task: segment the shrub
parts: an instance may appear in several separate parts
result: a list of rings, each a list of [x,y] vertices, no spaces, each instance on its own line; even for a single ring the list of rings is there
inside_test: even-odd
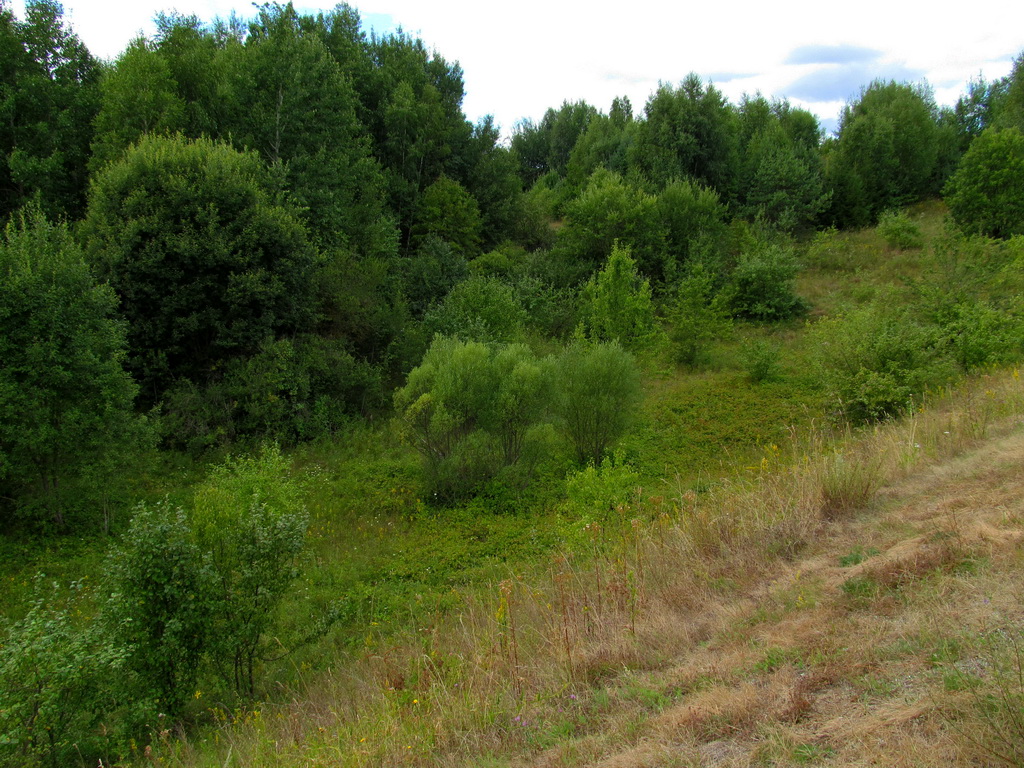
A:
[[[742,361],[748,377],[750,381],[757,384],[775,380],[780,376],[781,372],[780,362],[781,352],[779,345],[765,339],[756,339],[744,344],[741,351]]]
[[[526,319],[525,311],[512,289],[496,277],[474,276],[456,285],[441,303],[428,312],[425,321],[427,328],[434,333],[469,341],[509,343],[522,337]]]
[[[556,379],[557,391],[555,403],[562,426],[574,449],[577,461],[582,465],[588,462],[599,465],[605,453],[621,437],[632,420],[634,410],[641,396],[640,377],[633,359],[617,342],[597,343],[575,342],[557,361]]]
[[[7,765],[47,765],[53,768],[95,760],[96,754],[104,754],[106,745],[97,725],[105,709],[110,709],[112,704],[105,684],[120,674],[121,651],[112,645],[96,625],[74,621],[73,616],[81,614],[81,598],[73,597],[68,602],[56,587],[43,593],[37,581],[37,595],[24,618],[5,626],[0,645],[0,761]]]
[[[395,393],[395,401],[403,426],[404,437],[423,457],[429,492],[441,501],[450,501],[473,493],[502,468],[516,465],[520,460],[532,429],[544,421],[550,396],[549,366],[523,345],[496,347],[437,336],[417,369],[410,372],[406,385]]]
[[[626,347],[639,347],[650,343],[655,335],[655,320],[651,289],[648,281],[640,277],[628,248],[616,243],[603,269],[589,279],[583,290],[580,302],[580,311],[583,327],[588,338],[597,341],[616,341]]]
[[[919,227],[902,211],[890,210],[881,214],[877,227],[878,232],[886,242],[890,248],[901,251],[921,248],[924,244],[924,239]]]
[[[124,458],[146,440],[145,424],[133,416],[132,407],[137,388],[123,368],[126,329],[115,317],[117,301],[111,289],[96,282],[66,226],[49,224],[38,210],[29,210],[11,220],[0,234],[0,473],[0,499],[13,499],[22,511],[38,504],[41,521],[64,527],[70,506],[83,492],[72,483],[91,473],[101,486],[123,466]]]
[[[155,711],[177,716],[196,687],[196,682],[210,627],[212,575],[195,542],[184,511],[165,501],[152,506],[139,505],[120,546],[113,551],[105,571],[108,599],[104,613],[110,640],[125,651],[126,672],[130,675],[126,687]]]
[[[794,293],[795,278],[799,268],[792,248],[772,243],[758,243],[741,255],[725,289],[728,305],[735,316],[758,321],[780,321],[799,315],[806,311],[808,305]]]
[[[811,340],[818,352],[818,361],[824,382],[833,397],[838,411],[854,422],[868,422],[898,415],[907,407],[913,396],[922,393],[926,387],[944,384],[953,374],[952,365],[944,355],[936,329],[919,323],[905,310],[893,310],[886,306],[884,297],[871,304],[853,311],[843,317],[823,321],[812,329]]]
[[[731,324],[722,296],[715,293],[712,275],[704,264],[696,264],[687,276],[680,281],[667,314],[670,327],[669,335],[676,361],[691,368],[706,362],[711,345],[731,331]]]
[[[265,658],[278,607],[298,573],[296,561],[304,546],[308,517],[299,497],[299,490],[288,478],[289,466],[277,447],[265,447],[258,455],[230,458],[216,468],[195,494],[193,520],[196,537],[211,566],[209,642],[211,658],[223,677],[238,691],[251,698],[256,692],[256,670]],[[280,640],[274,641],[275,652],[281,648]]]

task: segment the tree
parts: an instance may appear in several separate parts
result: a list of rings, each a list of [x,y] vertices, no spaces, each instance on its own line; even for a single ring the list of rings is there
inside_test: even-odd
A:
[[[297,559],[303,548],[309,519],[300,499],[298,488],[288,479],[289,465],[277,447],[265,447],[258,455],[231,458],[216,467],[195,495],[192,521],[198,546],[208,555],[211,571],[209,646],[212,658],[226,680],[238,691],[251,698],[256,693],[257,667],[267,654],[268,634],[274,625],[277,609],[298,573]]]
[[[384,214],[384,180],[359,117],[359,95],[309,17],[300,16],[292,5],[264,4],[251,24],[244,42],[229,40],[217,60],[223,69],[222,120],[218,135],[240,149],[254,151],[280,175],[279,181],[303,211],[311,236],[324,245],[352,248],[363,254],[383,255],[393,243],[392,223]]]
[[[0,483],[12,488],[12,494],[24,503],[33,489],[53,523],[64,525],[68,502],[68,483],[91,467],[101,466],[106,455],[133,439],[140,426],[131,411],[137,388],[122,366],[125,354],[125,326],[115,318],[117,299],[110,287],[98,285],[66,226],[49,224],[39,210],[27,209],[8,223],[0,240],[0,391]]]
[[[460,183],[446,176],[442,176],[425,189],[417,202],[415,215],[412,222],[411,241],[413,246],[417,248],[427,237],[434,236],[452,244],[468,259],[478,254],[481,240],[482,221],[476,200]]]
[[[568,260],[588,272],[609,258],[617,241],[631,250],[644,274],[657,279],[665,274],[665,250],[664,233],[654,197],[628,184],[618,175],[600,168],[591,177],[583,193],[567,207],[565,225],[559,233],[557,248]]]
[[[584,330],[588,338],[597,341],[616,341],[625,347],[639,347],[649,343],[654,337],[656,328],[651,289],[648,280],[641,278],[637,271],[635,261],[631,258],[629,249],[616,243],[604,267],[587,282],[582,291],[580,313]]]
[[[935,169],[939,155],[938,112],[931,91],[927,87],[902,83],[875,81],[862,91],[858,99],[844,108],[840,118],[838,139],[826,167],[826,177],[833,190],[832,216],[837,223],[848,225],[863,225],[873,222],[881,211],[911,203],[937,191]]]
[[[96,119],[96,129],[91,166],[95,170],[118,158],[142,137],[148,134],[168,134],[183,128],[186,105],[176,92],[177,87],[167,62],[145,38],[137,38],[131,42],[112,67],[107,69],[100,83],[102,105]]]
[[[1024,135],[1016,128],[990,128],[982,133],[971,145],[944,189],[945,198],[955,221],[965,232],[1003,238],[1024,234]]]
[[[623,434],[631,422],[641,395],[640,377],[633,358],[615,341],[598,343],[576,342],[557,359],[555,376],[556,388],[555,409],[562,426],[574,449],[577,461],[581,464],[591,463],[598,466],[606,452]]]
[[[690,269],[687,275],[680,281],[668,311],[668,319],[671,325],[669,337],[672,341],[676,360],[685,366],[696,367],[704,361],[711,345],[729,332],[730,323],[723,295],[715,293],[713,275],[704,264],[696,263]]]
[[[51,216],[66,215],[77,218],[83,210],[88,179],[87,164],[92,133],[92,122],[98,107],[99,64],[64,22],[62,6],[53,0],[28,0],[24,20],[16,19],[6,3],[0,3],[0,218],[4,218],[29,201],[37,198],[44,212]]]
[[[129,367],[142,383],[146,402],[155,402],[169,383],[179,377],[203,382],[215,372],[216,367],[232,356],[254,352],[267,337],[308,328],[314,319],[314,276],[318,258],[295,211],[271,195],[272,177],[258,157],[212,141],[150,136],[128,151],[123,159],[105,168],[94,180],[84,229],[92,262],[117,293],[129,325]]]
[[[738,123],[735,112],[721,93],[710,83],[705,86],[697,75],[690,73],[676,89],[663,83],[645,105],[645,120],[638,123],[634,142],[630,147],[630,164],[642,172],[659,188],[672,181],[691,177],[704,185],[715,189],[724,200],[730,201],[734,193],[739,165],[738,144]]]

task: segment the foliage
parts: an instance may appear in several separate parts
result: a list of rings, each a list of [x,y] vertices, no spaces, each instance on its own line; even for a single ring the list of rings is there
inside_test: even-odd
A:
[[[273,438],[287,444],[329,436],[356,417],[373,412],[383,404],[384,386],[379,369],[352,356],[341,341],[306,334],[290,339],[266,340],[253,356],[228,361],[221,380],[202,387],[189,381],[176,382],[165,394],[160,425],[166,442],[195,454],[210,448],[225,446],[239,439]]]
[[[617,174],[599,169],[589,180],[582,194],[567,206],[565,225],[559,233],[557,247],[568,261],[579,264],[584,268],[592,269],[610,257],[616,242],[628,247],[645,275],[656,278],[664,274],[664,235],[656,203],[656,198],[627,183]]]
[[[597,466],[607,451],[622,437],[632,420],[641,395],[640,377],[634,359],[616,341],[595,343],[575,341],[558,360],[555,376],[557,390],[555,406],[561,426],[572,445],[577,461],[582,465],[591,462]]]
[[[590,279],[584,287],[580,299],[580,313],[582,327],[587,338],[596,341],[616,341],[625,347],[632,348],[645,346],[653,340],[656,329],[654,309],[649,281],[641,278],[628,248],[616,243],[604,267]]]
[[[54,0],[30,0],[24,4],[25,19],[15,19],[8,3],[0,4],[0,147],[0,221],[30,201],[35,201],[47,215],[79,217],[84,207],[88,176],[89,147],[93,131],[92,121],[97,112],[100,65],[65,22],[61,5]]]
[[[924,247],[923,236],[919,227],[902,211],[891,210],[881,213],[877,227],[879,233],[890,247],[900,251]]]
[[[142,709],[178,716],[195,690],[200,666],[210,634],[210,599],[213,575],[193,537],[185,512],[166,501],[137,507],[128,530],[121,543],[111,554],[105,571],[108,600],[103,612],[108,638],[118,647],[124,649],[127,676],[123,684]]]
[[[433,303],[441,300],[459,283],[469,276],[469,270],[465,256],[450,244],[436,237],[427,237],[414,254],[402,260],[401,264],[404,277],[406,295],[410,310],[414,317],[422,318]]]
[[[451,244],[467,259],[477,256],[482,237],[482,220],[477,202],[469,192],[458,182],[446,176],[442,176],[425,189],[418,200],[411,230],[411,242],[414,247],[419,245],[425,238],[433,236]]]
[[[148,134],[169,134],[182,128],[185,118],[186,105],[176,92],[177,88],[168,62],[145,38],[137,38],[131,42],[117,60],[114,66],[106,69],[100,82],[101,106],[96,119],[96,137],[93,144],[90,164],[95,171],[122,156],[127,149]]]
[[[840,317],[822,321],[811,330],[812,343],[818,351],[818,362],[823,380],[832,398],[837,411],[856,423],[875,421],[898,415],[910,405],[912,398],[923,393],[926,387],[942,385],[952,377],[953,370],[943,351],[936,329],[916,321],[907,310],[887,306],[883,298]]]
[[[944,195],[954,220],[967,233],[1006,238],[1024,233],[1024,133],[1015,127],[1004,129],[987,129],[973,142],[944,189]]]
[[[689,267],[694,260],[706,257],[717,249],[726,231],[727,211],[718,194],[713,190],[689,180],[670,182],[657,196],[656,209],[663,229],[665,254],[662,267],[656,274],[668,283]]]
[[[96,624],[82,621],[82,596],[65,599],[55,583],[50,591],[42,590],[42,579],[36,579],[36,595],[24,617],[3,627],[0,645],[0,761],[8,765],[42,765],[58,768],[104,752],[105,740],[97,727],[104,710],[110,710],[112,702],[107,687],[112,677],[119,674],[123,651],[108,642]]]
[[[791,247],[769,242],[754,242],[741,254],[724,290],[728,305],[735,316],[760,321],[776,321],[783,320],[802,314],[806,309],[806,303],[794,293],[794,285],[799,266]]]
[[[730,332],[731,326],[727,308],[722,295],[715,292],[713,278],[707,266],[698,263],[694,265],[686,276],[679,282],[667,311],[667,318],[670,325],[669,336],[676,361],[693,369],[705,363],[711,346]]]
[[[188,141],[179,136],[170,138],[146,138],[127,152],[123,159],[106,167],[94,180],[84,227],[94,265],[116,291],[129,326],[130,369],[140,379],[145,402],[154,402],[172,380],[186,377],[203,383],[228,357],[254,352],[266,337],[307,328],[313,319],[313,278],[318,259],[294,210],[275,201],[270,191],[271,179],[259,158],[208,140]]]
[[[756,339],[746,343],[741,350],[741,356],[748,377],[751,382],[757,384],[773,381],[779,378],[781,371],[780,363],[781,351],[779,345],[768,340]]]
[[[862,90],[858,98],[844,108],[840,118],[838,138],[826,157],[826,178],[833,191],[832,219],[840,225],[865,225],[875,220],[882,211],[916,201],[938,190],[942,180],[936,180],[936,168],[939,158],[938,112],[928,87],[892,82],[875,81]]]
[[[230,458],[213,469],[208,479],[195,493],[192,522],[199,545],[207,555],[210,569],[210,612],[208,649],[215,666],[234,689],[251,698],[256,694],[258,664],[267,658],[270,646],[279,651],[282,641],[270,638],[279,605],[298,574],[296,562],[304,547],[308,519],[296,485],[288,479],[289,465],[277,447],[264,447],[258,455]]]
[[[473,276],[457,284],[444,299],[429,312],[424,320],[426,327],[435,333],[460,339],[492,343],[510,343],[518,340],[522,337],[527,315],[511,286],[494,277]]]
[[[75,479],[83,479],[88,472],[98,472],[97,483],[106,482],[102,468],[118,471],[107,459],[120,459],[143,438],[143,424],[131,414],[136,387],[122,367],[125,344],[124,325],[115,319],[116,299],[109,287],[97,284],[66,226],[49,224],[38,210],[29,209],[7,224],[0,241],[0,415],[0,483],[11,489],[5,495],[26,504],[34,493],[47,517],[59,526],[64,524]]]
[[[738,144],[738,123],[735,113],[722,94],[709,82],[706,86],[696,74],[690,73],[677,88],[662,83],[645,105],[645,119],[637,124],[634,141],[629,150],[630,163],[660,188],[675,180],[690,178],[703,185],[713,189],[727,202],[732,199],[737,179],[739,163]]]
[[[789,231],[809,225],[828,205],[830,194],[824,191],[822,166],[818,149],[818,127],[816,118],[806,111],[792,108],[786,101],[769,103],[762,97],[743,97],[739,109],[742,155],[740,197],[743,202],[740,209],[748,218],[761,220],[784,231]]]
[[[532,429],[544,421],[550,398],[550,376],[547,362],[537,360],[526,346],[489,347],[481,343],[437,336],[418,367],[410,373],[406,385],[395,393],[395,406],[400,412],[405,438],[424,458],[428,490],[441,501],[450,501],[470,494],[502,468],[519,462]]]

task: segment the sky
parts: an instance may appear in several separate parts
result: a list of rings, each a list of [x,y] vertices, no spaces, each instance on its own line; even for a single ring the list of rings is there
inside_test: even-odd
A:
[[[857,96],[859,90],[877,78],[930,83],[939,105],[953,105],[973,78],[995,79],[1010,73],[1013,59],[1024,51],[1024,4],[1018,0],[975,0],[967,4],[897,0],[863,0],[855,5],[806,0],[712,0],[704,3],[664,0],[577,1],[525,0],[500,4],[481,0],[359,0],[349,3],[359,11],[366,29],[384,33],[399,27],[419,38],[449,62],[458,61],[463,69],[466,92],[464,111],[472,122],[490,113],[507,137],[519,119],[540,120],[547,108],[582,99],[606,112],[615,96],[628,96],[637,115],[660,82],[676,85],[691,71],[711,82],[735,104],[745,93],[788,98],[792,104],[814,111],[828,131],[834,128],[842,106]],[[253,3],[234,0],[63,0],[67,19],[95,56],[114,59],[137,33],[153,35],[155,13],[174,10],[208,20],[235,12],[244,19],[255,15]],[[331,8],[335,3],[297,0],[296,6],[302,13]],[[23,0],[7,0],[19,17],[23,14]]]

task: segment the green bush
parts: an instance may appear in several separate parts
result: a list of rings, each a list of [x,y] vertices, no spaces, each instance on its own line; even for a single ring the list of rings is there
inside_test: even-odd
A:
[[[507,343],[519,340],[522,336],[526,318],[526,313],[511,287],[495,277],[474,276],[455,285],[442,302],[430,310],[425,317],[425,324],[429,332],[469,341]]]
[[[637,273],[636,262],[631,258],[629,249],[616,242],[604,267],[586,283],[583,289],[580,301],[581,322],[586,336],[595,341],[616,341],[625,347],[634,348],[649,345],[656,335],[655,314],[649,282]]]
[[[395,393],[395,404],[399,412],[405,438],[423,457],[428,493],[439,501],[446,502],[470,495],[502,468],[516,465],[520,462],[532,428],[544,422],[551,395],[549,364],[536,358],[524,344],[496,347],[437,336],[419,366],[410,372],[406,385]]]
[[[135,699],[146,703],[152,711],[178,716],[194,691],[210,629],[212,574],[193,536],[185,512],[165,501],[152,506],[139,505],[122,542],[111,554],[105,572],[108,599],[103,613],[110,643],[124,650],[126,671],[125,686]]]
[[[69,513],[80,508],[83,497],[111,482],[147,439],[147,425],[133,415],[133,401],[138,389],[122,365],[125,353],[125,326],[116,317],[117,299],[108,286],[97,283],[66,226],[50,224],[37,209],[17,215],[0,234],[0,512],[8,502],[32,522],[67,527]],[[94,488],[82,487],[89,478]]]
[[[967,233],[1003,238],[1024,234],[1024,135],[1016,127],[1003,129],[989,128],[973,141],[944,190],[944,195],[954,221]]]
[[[781,355],[781,349],[779,345],[770,341],[762,339],[755,339],[744,344],[741,350],[741,358],[748,377],[750,381],[757,384],[777,380],[781,373],[780,359]]]
[[[924,244],[924,239],[920,229],[903,211],[889,210],[881,214],[877,227],[878,232],[886,242],[890,248],[901,251],[922,248]]]
[[[617,342],[591,343],[577,341],[557,360],[555,406],[560,423],[574,450],[577,461],[583,466],[589,462],[599,466],[604,455],[622,436],[632,420],[641,396],[640,376],[633,358]]]
[[[850,312],[845,316],[820,322],[811,331],[811,341],[817,351],[819,369],[838,411],[854,422],[870,422],[898,415],[906,409],[914,396],[922,393],[926,388],[946,383],[954,374],[953,364],[945,355],[938,330],[919,322],[905,309],[895,309],[887,305],[883,297],[871,304]]]
[[[97,755],[107,756],[111,744],[98,726],[105,712],[115,708],[109,684],[121,675],[122,650],[111,642],[98,625],[74,618],[82,614],[82,598],[73,595],[69,600],[56,587],[43,591],[40,578],[36,586],[37,594],[24,618],[4,625],[0,637],[0,760],[4,765],[60,767],[75,764],[95,764]]]
[[[740,255],[738,262],[729,279],[724,291],[728,305],[735,316],[753,320],[769,322],[788,319],[803,313],[808,309],[806,303],[795,294],[795,280],[799,267],[792,248],[774,243],[758,243]]]
[[[696,367],[706,362],[712,345],[731,333],[731,322],[722,296],[714,292],[714,281],[709,269],[701,264],[696,264],[680,282],[667,312],[667,318],[670,325],[669,336],[676,361],[685,366]]]
[[[250,698],[256,694],[257,671],[272,646],[275,654],[280,652],[282,641],[270,638],[280,604],[298,573],[297,560],[304,546],[308,520],[297,486],[289,480],[289,465],[276,447],[266,447],[257,455],[231,458],[214,468],[208,480],[195,493],[192,521],[195,537],[210,567],[208,644],[211,660],[222,676],[237,691]]]

